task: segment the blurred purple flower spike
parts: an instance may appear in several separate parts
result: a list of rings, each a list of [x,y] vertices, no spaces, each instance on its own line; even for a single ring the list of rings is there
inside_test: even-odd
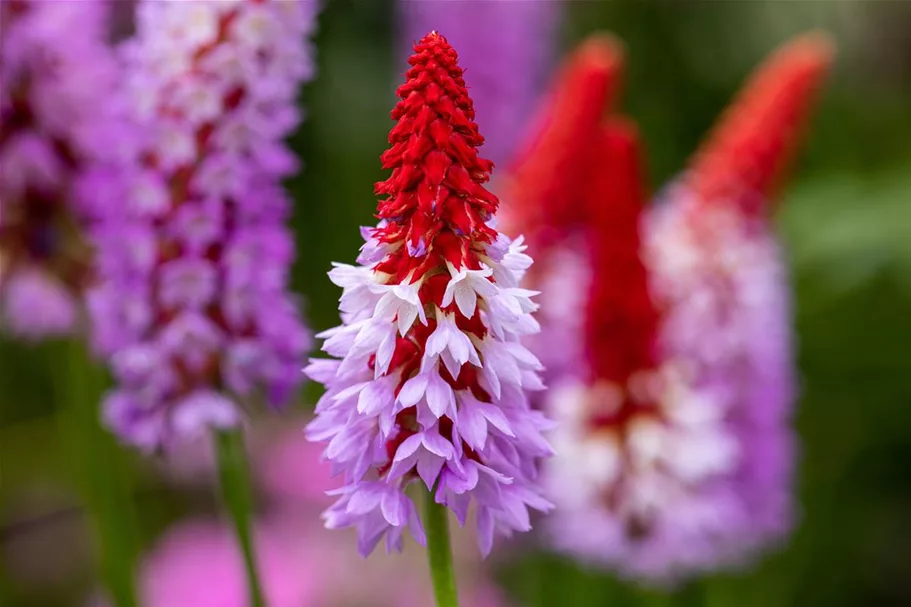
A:
[[[288,271],[294,257],[293,236],[285,226],[291,204],[279,182],[297,170],[298,161],[282,141],[301,120],[296,100],[299,85],[313,76],[312,50],[307,39],[315,24],[316,0],[243,0],[162,2],[148,0],[137,4],[136,35],[120,48],[125,70],[124,95],[117,104],[136,126],[136,141],[121,168],[123,188],[105,191],[111,198],[98,233],[101,282],[88,296],[95,321],[95,347],[111,359],[117,386],[104,402],[104,416],[110,428],[124,440],[147,450],[163,448],[181,438],[199,435],[204,429],[233,427],[241,421],[241,407],[261,399],[276,407],[287,402],[301,381],[301,362],[311,343],[298,311],[299,303],[287,290]]]

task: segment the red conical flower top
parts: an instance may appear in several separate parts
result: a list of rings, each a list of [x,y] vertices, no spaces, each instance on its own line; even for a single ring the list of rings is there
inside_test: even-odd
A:
[[[524,234],[536,245],[548,245],[551,238],[541,232],[550,229],[554,240],[561,238],[563,229],[582,220],[582,200],[587,189],[590,170],[586,162],[579,161],[590,157],[589,151],[603,116],[616,96],[623,63],[623,49],[615,39],[604,34],[591,37],[572,55],[563,68],[552,92],[538,117],[537,130],[516,160],[508,187],[510,201],[519,207],[509,217],[514,220],[511,231]]]
[[[493,163],[479,157],[478,149],[484,142],[474,121],[475,112],[457,61],[457,54],[444,37],[434,31],[415,44],[415,54],[408,60],[411,67],[406,74],[406,81],[396,92],[401,99],[390,115],[398,122],[389,135],[390,147],[382,156],[383,169],[393,169],[390,178],[376,184],[375,194],[386,197],[379,202],[377,217],[388,222],[376,229],[375,236],[380,242],[390,244],[405,241],[405,246],[391,254],[375,270],[392,275],[390,283],[411,282],[433,267],[444,267],[447,260],[457,267],[479,268],[477,254],[472,244],[493,242],[498,233],[486,224],[498,208],[498,199],[481,184],[488,182]]]
[[[764,201],[773,196],[779,181],[793,154],[816,92],[832,62],[833,46],[828,37],[819,33],[810,33],[797,38],[779,49],[754,74],[717,124],[710,137],[696,154],[687,177],[689,187],[704,201],[739,199],[743,193],[758,193]]]
[[[597,131],[590,154],[599,170],[591,172],[586,207],[591,230],[592,279],[585,314],[585,331],[586,349],[592,381],[606,380],[624,387],[634,373],[655,367],[655,346],[659,316],[648,290],[647,270],[641,258],[640,217],[643,211],[646,193],[643,183],[638,132],[631,122],[613,117]]]

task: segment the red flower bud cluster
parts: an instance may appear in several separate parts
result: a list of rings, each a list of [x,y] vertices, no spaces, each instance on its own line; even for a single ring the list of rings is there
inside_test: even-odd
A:
[[[457,268],[479,269],[476,244],[494,242],[498,233],[486,224],[496,211],[499,203],[498,198],[481,185],[489,180],[493,162],[480,158],[477,148],[485,142],[474,121],[475,112],[454,50],[443,36],[433,31],[417,44],[406,75],[407,81],[396,92],[401,99],[392,112],[392,118],[398,122],[389,135],[390,147],[382,156],[383,169],[392,169],[391,177],[375,185],[375,194],[386,197],[378,205],[377,217],[387,222],[373,234],[380,242],[390,244],[405,241],[405,246],[392,253],[375,270],[391,274],[390,283],[412,282],[435,268],[445,268],[447,260]]]

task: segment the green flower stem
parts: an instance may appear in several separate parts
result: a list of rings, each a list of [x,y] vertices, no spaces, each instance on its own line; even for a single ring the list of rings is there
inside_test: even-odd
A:
[[[108,384],[108,379],[104,370],[89,359],[81,342],[73,341],[54,345],[53,355],[50,361],[55,399],[60,405],[60,429],[69,452],[77,485],[86,504],[99,549],[102,576],[112,601],[118,607],[133,607],[137,605],[134,580],[136,556],[135,527],[136,518],[126,474],[124,452],[116,443],[116,439],[101,426],[99,404]]]
[[[637,589],[637,593],[640,599],[638,604],[644,607],[674,607],[677,601],[675,596],[672,591],[649,590]]]
[[[682,607],[705,607],[707,604],[707,597],[706,593],[707,585],[707,581],[704,577],[690,581],[675,593],[675,606]]]
[[[569,598],[568,594],[578,587],[572,578],[573,571],[562,559],[540,548],[532,563],[533,570],[530,577],[535,578],[535,590],[533,606],[538,607],[549,607],[560,604],[561,600],[565,601]],[[566,605],[574,605],[579,604],[567,600]]]
[[[252,491],[244,443],[243,433],[241,429],[226,431],[216,431],[215,442],[223,497],[231,518],[243,555],[247,579],[250,607],[265,607],[265,602],[256,564],[252,535],[252,522],[253,514]]]
[[[435,502],[432,492],[428,492],[425,497],[424,517],[423,521],[427,538],[427,549],[436,607],[458,607],[457,593],[452,560],[452,553],[448,525],[448,513],[446,507]]]

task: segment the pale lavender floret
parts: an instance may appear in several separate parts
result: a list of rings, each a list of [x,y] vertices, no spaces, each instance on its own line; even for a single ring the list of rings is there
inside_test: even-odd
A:
[[[177,402],[171,414],[174,431],[182,436],[189,437],[197,437],[210,429],[225,429],[233,427],[240,423],[240,415],[235,403],[218,391],[201,389],[193,392]]]
[[[790,528],[792,513],[793,432],[789,426],[794,390],[787,277],[780,250],[765,221],[740,215],[729,206],[702,207],[681,188],[673,188],[646,216],[644,254],[654,297],[665,313],[660,329],[661,364],[670,365],[672,389],[656,400],[673,422],[652,437],[648,451],[674,475],[652,478],[626,468],[626,484],[613,498],[629,505],[651,504],[648,532],[640,536],[628,534],[629,517],[605,506],[604,496],[620,469],[616,445],[586,431],[585,399],[591,397],[574,372],[553,380],[557,388],[548,397],[549,410],[561,425],[553,438],[558,455],[546,471],[546,483],[558,509],[550,519],[549,538],[561,550],[617,570],[621,575],[665,581],[678,579],[720,567],[736,565],[755,557],[758,550],[780,540]],[[564,340],[572,336],[563,328],[545,325],[544,331]]]
[[[373,269],[387,245],[378,244],[366,230],[361,267],[336,264],[329,278],[344,290],[340,301],[343,324],[317,335],[324,339],[323,351],[341,360],[313,359],[305,371],[311,379],[325,384],[327,390],[317,404],[316,417],[306,428],[309,440],[328,443],[324,455],[344,484],[337,503],[324,514],[328,527],[357,527],[361,554],[369,554],[385,534],[387,550],[400,549],[405,527],[422,544],[425,536],[405,487],[414,482],[434,491],[436,501],[449,507],[464,525],[470,504],[475,504],[479,544],[484,555],[491,550],[494,537],[530,530],[529,509],[547,511],[552,507],[537,488],[537,461],[553,454],[542,433],[553,426],[540,412],[531,411],[526,392],[544,388],[537,376],[542,365],[517,340],[538,329],[530,314],[538,308],[529,298],[537,293],[487,281],[488,275],[502,277],[504,285],[514,285],[531,262],[520,239],[513,243],[505,238],[487,251],[481,270],[449,269],[449,282],[440,302],[451,311],[420,300],[420,281],[409,284],[386,285]],[[428,337],[415,373],[403,379],[401,367],[390,367],[398,336],[410,335],[412,327],[430,322],[436,320],[436,328]],[[474,366],[480,385],[493,402],[482,402],[466,389],[453,390],[440,374],[444,368],[455,377],[465,365]],[[488,332],[484,339],[463,332],[456,323],[455,314],[470,317],[478,308]],[[414,408],[415,425],[406,429],[397,418],[399,412]]]
[[[187,256],[165,263],[159,270],[159,281],[157,297],[160,305],[166,310],[181,309],[189,309],[204,310],[215,298],[218,287],[218,270],[214,263],[202,257]]]
[[[381,538],[385,535],[386,547],[388,551],[401,550],[403,546],[403,532],[407,528],[419,543],[425,544],[426,538],[414,504],[402,491],[381,481],[361,482],[328,492],[331,495],[340,495],[339,500],[322,515],[328,529],[338,529],[353,526],[358,530],[358,549],[363,554],[369,554]]]
[[[511,161],[528,119],[545,85],[555,53],[562,12],[561,0],[483,0],[463,1],[441,0],[400,0],[401,27],[400,40],[403,56],[410,56],[414,44],[432,30],[439,30],[459,52],[459,63],[466,73],[480,131],[485,134],[484,156],[502,166]]]
[[[175,214],[174,222],[169,226],[169,235],[178,240],[188,253],[196,255],[202,255],[213,244],[217,242],[224,232],[225,211],[223,202],[215,197],[202,201],[193,201],[182,206]]]
[[[38,339],[45,337],[68,335],[77,324],[77,312],[79,304],[75,296],[52,275],[38,269],[18,271],[10,277],[4,279],[3,294],[2,324],[15,328],[15,334],[26,339]]]
[[[101,256],[101,283],[88,296],[95,323],[94,345],[112,359],[117,388],[105,402],[106,418],[114,431],[125,440],[149,449],[161,448],[210,428],[221,428],[238,424],[242,406],[262,399],[275,408],[287,403],[301,383],[300,365],[312,339],[301,321],[299,302],[286,290],[295,253],[293,237],[284,223],[292,205],[279,180],[298,170],[300,164],[283,141],[301,120],[296,98],[299,85],[313,74],[309,41],[317,8],[316,0],[226,0],[218,2],[160,2],[148,0],[136,5],[136,35],[120,48],[125,73],[124,94],[117,104],[133,122],[139,144],[125,151],[121,171],[130,178],[124,189],[107,193],[122,199],[117,209],[106,214],[96,234]],[[137,381],[118,360],[136,350],[166,370]],[[198,144],[203,132],[208,143]]]
[[[52,141],[38,133],[24,132],[10,136],[0,154],[0,181],[2,179],[4,199],[11,200],[26,195],[29,188],[33,188],[43,193],[52,193],[59,187],[66,176],[62,160],[54,150]]]

